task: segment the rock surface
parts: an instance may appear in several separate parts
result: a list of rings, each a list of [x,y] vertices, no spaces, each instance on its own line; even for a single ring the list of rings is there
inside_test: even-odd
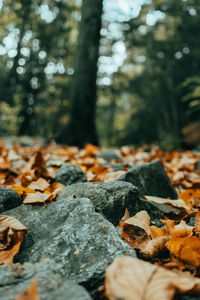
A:
[[[102,158],[107,161],[116,160],[122,160],[122,159],[119,155],[117,150],[113,149],[105,149],[107,150],[102,150],[102,151],[97,153],[97,157]]]
[[[130,183],[122,181],[115,181],[106,183],[98,182],[77,183],[67,187],[58,195],[57,200],[64,200],[71,197],[78,197],[76,198],[84,197],[89,198],[95,207],[96,211],[100,212],[111,222],[115,225],[118,225],[127,207],[131,215],[135,214],[139,209],[139,204],[140,200],[139,198],[138,189]]]
[[[29,229],[26,237],[16,261],[23,263],[28,261],[33,263],[40,261],[42,256],[53,258],[58,263],[62,265],[61,269],[63,276],[78,283],[82,283],[90,290],[94,290],[100,286],[103,282],[103,278],[105,269],[115,256],[119,256],[125,254],[135,256],[135,251],[122,241],[113,225],[97,212],[89,199],[85,198],[73,198],[50,203],[47,207],[22,205],[4,213],[6,214],[15,217],[25,225]]]
[[[87,181],[86,175],[85,175],[80,167],[76,165],[70,164],[65,164],[60,167],[60,169],[56,172],[55,177],[55,181],[63,184],[68,185],[79,182],[83,182]]]
[[[8,210],[18,206],[21,205],[22,201],[18,195],[14,190],[0,186],[0,213],[6,210]]]
[[[38,293],[41,300],[78,300],[91,300],[90,296],[84,288],[62,277],[60,270],[60,266],[50,259],[46,258],[41,260],[41,262],[34,264],[27,263],[23,265],[15,264],[0,265],[0,296],[1,300],[11,300],[15,299],[36,280],[38,281]]]
[[[140,196],[147,195],[156,196],[165,198],[169,197],[172,199],[177,199],[177,194],[172,185],[169,178],[166,173],[162,164],[160,161],[155,161],[148,163],[134,166],[134,167],[129,170],[124,174],[120,176],[118,180],[123,180],[131,183],[136,186],[139,190]]]
[[[121,171],[125,169],[123,168],[125,168],[129,169],[133,167],[133,166],[132,164],[120,163],[102,163],[99,165],[105,166],[110,168],[114,171]]]
[[[196,169],[195,167],[196,170],[200,170],[200,160],[199,160],[196,165]]]

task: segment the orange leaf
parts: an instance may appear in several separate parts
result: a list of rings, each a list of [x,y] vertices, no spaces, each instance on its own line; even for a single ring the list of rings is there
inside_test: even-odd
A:
[[[196,235],[199,237],[200,237],[200,212],[198,212],[195,219],[195,226],[194,230]]]
[[[15,299],[16,300],[39,300],[40,298],[38,292],[38,280],[35,280],[35,281],[31,283],[29,287],[24,290],[20,296]]]
[[[179,195],[179,196],[186,204],[192,206],[190,207],[197,206],[198,206],[200,202],[200,189],[189,189],[182,191]]]
[[[0,216],[0,225],[4,227],[4,228],[5,229],[1,230],[0,238],[0,263],[9,263],[13,262],[13,260],[14,256],[18,253],[22,242],[27,231],[27,229],[21,222],[14,218],[9,216],[1,215]]]
[[[23,195],[25,193],[35,193],[35,191],[27,187],[19,186],[13,186],[15,187],[11,187],[9,188],[15,191],[20,195]]]
[[[151,232],[151,236],[153,239],[159,237],[166,235],[166,229],[162,227],[157,227],[153,225],[153,226],[150,227]]]
[[[49,184],[49,185],[45,190],[45,191],[49,191],[51,193],[55,191],[55,190],[62,189],[66,187],[66,185],[64,185],[58,182],[53,182],[55,183]]]
[[[6,161],[7,160],[3,160],[1,161],[0,162],[0,170],[6,170],[11,168],[11,166],[10,162]]]
[[[166,247],[170,250],[170,252],[180,259],[196,267],[199,267],[200,265],[200,240],[195,236],[187,236],[189,237],[179,238],[174,238],[166,243]]]

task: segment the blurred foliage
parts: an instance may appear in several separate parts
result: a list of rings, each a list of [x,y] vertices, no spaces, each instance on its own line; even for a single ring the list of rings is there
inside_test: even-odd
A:
[[[123,128],[123,138],[118,141],[121,144],[127,143],[132,144],[155,142],[159,143],[162,147],[167,148],[179,147],[180,145],[184,145],[182,130],[188,124],[195,120],[199,121],[199,100],[200,50],[199,45],[200,33],[199,29],[200,19],[200,4],[198,0],[183,1],[179,0],[175,1],[171,0],[156,0],[149,4],[143,5],[138,16],[124,23],[124,39],[127,49],[127,59],[115,78],[121,78],[120,86],[121,90],[120,97],[122,102],[124,92],[129,94],[129,105],[132,109],[129,110],[130,117],[126,129]]]
[[[76,46],[77,24],[77,20],[80,16],[80,7],[75,5],[74,1],[55,1],[51,0],[47,1],[33,0],[29,1],[23,0],[5,0],[2,8],[0,12],[0,26],[1,30],[0,41],[0,49],[2,57],[0,64],[0,99],[2,103],[7,103],[7,112],[2,111],[0,116],[2,125],[1,128],[6,126],[4,124],[12,110],[13,114],[12,125],[4,129],[9,133],[15,132],[19,134],[40,135],[52,138],[55,134],[59,124],[65,121],[67,111],[69,92],[69,79],[73,72],[73,54]],[[18,107],[16,115],[16,104]]]
[[[200,0],[153,0],[144,2],[137,16],[125,18],[117,21],[104,15],[102,24],[98,79],[97,124],[101,145],[112,146],[126,144],[136,145],[146,143],[156,143],[163,147],[168,149],[186,146],[184,136],[185,129],[192,123],[199,122],[200,102],[200,49],[199,45],[200,35],[199,27],[200,23]],[[70,83],[74,70],[75,50],[76,50],[81,1],[75,0],[12,0],[4,0],[0,15],[0,110],[0,134],[19,134],[40,135],[50,138],[55,138],[62,126],[68,122],[69,116]],[[126,48],[123,64],[115,61],[116,55],[116,48],[120,46]],[[194,140],[194,146],[200,142]]]

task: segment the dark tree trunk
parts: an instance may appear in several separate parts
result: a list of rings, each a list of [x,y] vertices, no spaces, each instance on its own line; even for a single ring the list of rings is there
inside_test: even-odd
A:
[[[71,111],[70,120],[65,129],[59,136],[58,141],[64,143],[71,145],[77,145],[81,147],[86,143],[98,144],[95,121],[96,100],[97,94],[96,80],[97,78],[97,67],[101,25],[102,5],[102,0],[83,0],[82,7],[81,18],[78,41],[74,76],[72,84],[71,105]]]

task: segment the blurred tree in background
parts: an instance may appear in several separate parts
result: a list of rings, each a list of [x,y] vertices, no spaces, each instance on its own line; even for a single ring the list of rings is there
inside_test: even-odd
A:
[[[0,85],[1,115],[1,130],[14,134],[42,135],[46,137],[52,137],[56,134],[57,128],[59,123],[65,122],[69,102],[68,97],[69,83],[69,79],[73,72],[72,61],[76,43],[77,27],[78,19],[80,18],[79,7],[75,5],[74,1],[45,1],[5,0],[1,10],[0,25],[2,29],[0,48],[2,58],[0,67],[1,71]],[[12,123],[5,122],[12,114]],[[59,107],[65,108],[66,112],[64,115]]]
[[[72,145],[84,146],[84,143],[89,142],[94,144],[98,144],[96,128],[96,100],[97,88],[96,84],[97,76],[97,66],[99,51],[100,32],[101,28],[102,4],[102,0],[95,1],[93,0],[83,0],[81,12],[81,20],[80,24],[76,55],[75,58],[75,72],[72,85],[71,98],[71,102],[70,121],[61,133],[57,140],[60,142]]]
[[[158,142],[164,146],[173,146],[178,147],[182,142],[182,130],[187,124],[199,120],[200,107],[199,105],[200,51],[199,45],[200,35],[199,27],[200,21],[200,4],[198,0],[179,0],[175,1],[171,0],[155,0],[148,4],[143,5],[138,16],[130,20],[124,24],[124,38],[127,48],[127,58],[120,71],[123,85],[122,94],[125,91],[129,93],[130,105],[132,113],[122,138],[121,143],[148,143],[154,141]]]
[[[78,34],[81,17],[81,0],[7,0],[0,1],[0,134],[39,135],[51,139],[58,139],[66,143],[82,145],[87,141],[97,143],[95,128],[97,124],[100,145],[110,146],[130,144],[156,143],[167,149],[183,146],[187,143],[196,146],[200,141],[199,117],[200,109],[200,49],[199,45],[200,5],[199,0],[142,0],[134,2],[127,0],[104,0],[102,26],[98,22],[92,27],[92,17],[86,14],[87,23],[82,17],[81,29]],[[100,21],[102,1],[98,1],[99,8],[95,0],[85,0],[85,12],[95,10]],[[96,103],[96,77],[99,37],[99,30],[101,35],[98,64],[98,74],[97,78],[98,98]],[[92,37],[95,49],[95,59],[89,62],[89,56]],[[84,30],[83,22],[89,26]]]

